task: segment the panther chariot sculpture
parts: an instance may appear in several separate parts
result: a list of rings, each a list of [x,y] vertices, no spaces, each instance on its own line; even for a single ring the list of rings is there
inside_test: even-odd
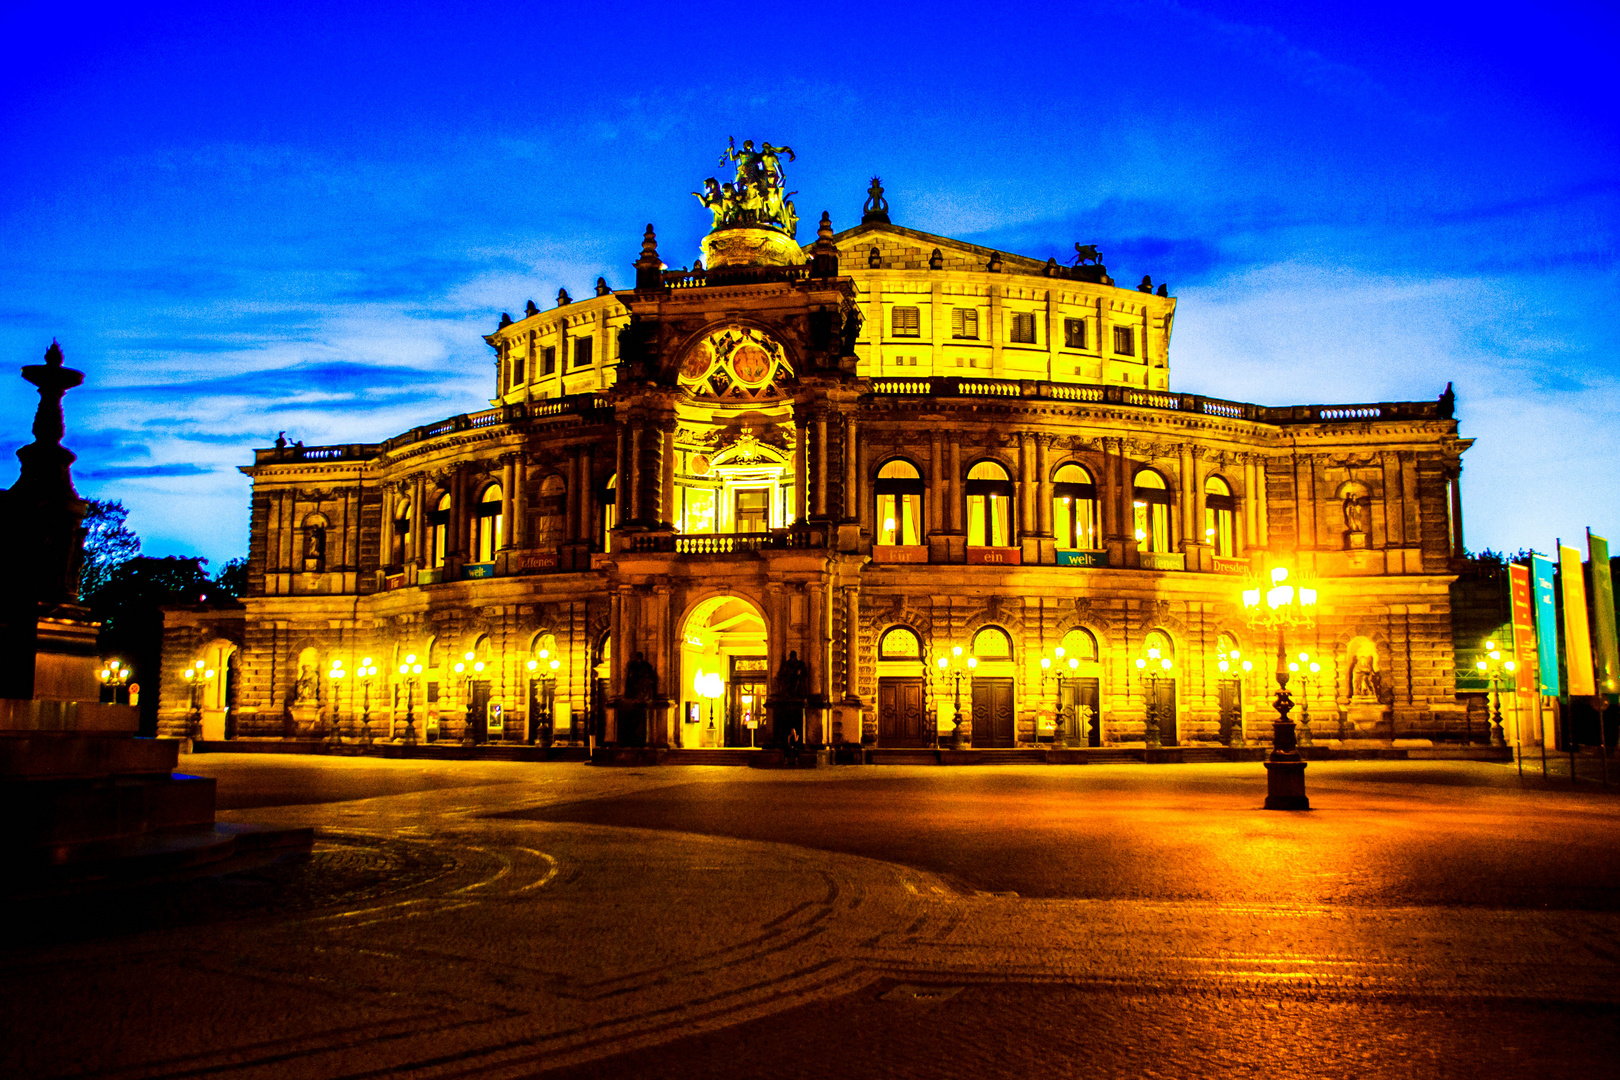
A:
[[[763,141],[756,150],[753,140],[747,139],[739,150],[733,136],[720,159],[721,166],[735,164],[735,179],[722,182],[717,176],[705,179],[703,191],[692,193],[712,216],[712,231],[703,243],[703,262],[712,269],[732,265],[799,265],[805,257],[796,242],[797,212],[791,197],[798,193],[786,191],[783,160],[796,161],[793,149]]]

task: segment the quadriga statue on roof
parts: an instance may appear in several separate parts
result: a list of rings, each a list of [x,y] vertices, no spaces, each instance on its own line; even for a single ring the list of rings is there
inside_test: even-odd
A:
[[[784,154],[790,162],[796,160],[795,152],[789,147],[763,142],[757,151],[752,140],[746,140],[739,151],[733,137],[721,159],[722,166],[736,162],[735,181],[723,183],[713,177],[706,179],[703,193],[692,193],[712,215],[714,230],[737,227],[776,227],[792,237],[796,234],[797,215],[791,196],[797,192],[785,192],[785,176],[781,160]]]

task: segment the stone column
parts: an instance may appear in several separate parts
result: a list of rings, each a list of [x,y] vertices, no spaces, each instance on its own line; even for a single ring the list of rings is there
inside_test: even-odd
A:
[[[579,540],[588,542],[592,540],[596,516],[595,509],[594,474],[594,452],[590,445],[579,447],[576,480],[578,487],[578,504],[579,508],[576,521],[577,533],[574,538]]]
[[[1182,535],[1180,547],[1190,564],[1194,561],[1193,546],[1202,541],[1199,510],[1201,502],[1201,494],[1195,457],[1191,443],[1183,443],[1179,454],[1182,493],[1180,518]]]
[[[1463,512],[1460,488],[1460,475],[1463,467],[1460,462],[1449,473],[1450,514],[1451,520],[1452,558],[1461,560],[1467,557],[1463,521]]]
[[[1036,532],[1034,491],[1038,472],[1035,461],[1034,438],[1031,432],[1021,432],[1019,436],[1019,464],[1018,487],[1019,513],[1018,517],[1019,539]]]
[[[851,414],[845,418],[845,435],[843,453],[845,472],[841,512],[841,519],[847,521],[859,520],[861,504],[857,496],[857,487],[859,480],[857,429],[857,419]]]
[[[564,537],[570,541],[576,541],[582,538],[580,523],[582,514],[582,485],[580,481],[580,462],[581,448],[575,447],[570,449],[566,466],[565,479],[567,487],[565,501],[566,513]]]
[[[827,486],[829,469],[827,435],[828,437],[828,420],[824,413],[817,416],[814,422],[815,432],[815,476],[816,480],[815,501],[815,513],[817,517],[825,518],[828,512]]]
[[[530,478],[529,464],[525,455],[519,454],[514,457],[513,465],[512,522],[508,527],[509,537],[508,547],[528,548],[531,544],[528,493]]]
[[[860,682],[859,586],[844,586],[845,617],[846,623],[846,654],[845,695],[846,699],[859,699]]]
[[[677,421],[672,417],[663,421],[660,427],[661,436],[659,512],[656,519],[661,526],[672,526],[677,515],[675,495],[676,479],[676,461],[675,440]]]
[[[945,508],[947,499],[945,477],[946,468],[940,432],[936,429],[930,435],[930,466],[927,524],[930,533],[943,531],[945,527]]]
[[[417,475],[413,480],[413,492],[411,512],[411,549],[408,558],[419,566],[424,562],[424,551],[426,542],[424,525],[426,509],[423,504],[428,494],[428,490],[425,479],[422,475]]]
[[[615,474],[615,516],[619,526],[627,523],[630,511],[630,453],[628,425],[622,421],[617,428]]]
[[[512,547],[515,533],[516,516],[516,491],[518,484],[516,463],[509,457],[502,465],[501,483],[502,487],[501,535],[497,540],[501,549],[508,549]]]
[[[1051,476],[1050,452],[1053,441],[1053,436],[1042,434],[1037,437],[1037,471],[1038,475],[1037,500],[1037,534],[1043,538],[1051,537],[1053,533],[1052,506],[1054,494]]]
[[[629,478],[628,516],[626,520],[640,523],[643,517],[645,504],[642,480],[644,466],[643,459],[643,422],[639,417],[631,421],[629,432],[628,463],[631,474]],[[621,485],[625,481],[621,477]]]
[[[951,532],[962,532],[964,508],[962,495],[961,448],[958,436],[953,431],[949,446],[949,465],[947,473],[947,502]]]
[[[807,637],[812,646],[813,658],[810,662],[811,670],[810,691],[813,696],[826,697],[828,685],[829,636],[826,597],[826,585],[819,580],[804,583],[807,603],[808,630]]]
[[[1267,461],[1263,457],[1255,461],[1256,487],[1257,543],[1263,547],[1270,547],[1269,531],[1269,512],[1268,508],[1269,498],[1267,480]]]
[[[1254,460],[1251,456],[1245,458],[1243,466],[1243,497],[1244,511],[1243,518],[1245,529],[1243,551],[1259,546],[1258,512],[1259,498],[1257,470]]]
[[[795,417],[794,479],[797,521],[803,522],[809,518],[808,497],[808,465],[809,451],[807,426],[803,417]]]

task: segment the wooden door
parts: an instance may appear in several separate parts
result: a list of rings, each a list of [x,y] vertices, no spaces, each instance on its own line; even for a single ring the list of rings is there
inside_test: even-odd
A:
[[[1015,745],[1013,702],[1013,678],[1000,678],[976,677],[972,680],[971,744],[975,747],[1010,748]]]
[[[1168,678],[1157,680],[1154,686],[1155,703],[1160,736],[1161,746],[1178,746],[1176,718],[1176,680]]]
[[[1072,747],[1100,747],[1102,743],[1100,721],[1100,681],[1096,678],[1077,678],[1066,682],[1064,690],[1065,721],[1064,736],[1064,745]]]
[[[915,747],[932,746],[933,738],[927,723],[924,682],[922,677],[883,677],[879,679],[878,698],[878,745],[885,747]]]
[[[487,741],[487,711],[490,694],[490,682],[479,680],[471,683],[471,694],[468,708],[467,723],[475,741],[481,743]]]

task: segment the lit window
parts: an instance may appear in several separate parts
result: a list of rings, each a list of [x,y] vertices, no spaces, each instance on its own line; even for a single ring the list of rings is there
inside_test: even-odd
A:
[[[922,517],[924,482],[916,467],[904,460],[893,460],[880,467],[875,487],[878,529],[875,543],[882,545],[916,546],[922,543]]]
[[[682,533],[711,533],[715,532],[716,491],[710,488],[684,487],[681,489],[682,499],[682,510],[679,528]]]
[[[892,309],[892,337],[920,337],[920,313],[919,308],[910,306],[905,307],[897,306]]]
[[[952,308],[952,337],[959,339],[979,339],[979,322],[977,309],[971,308]]]
[[[446,493],[441,496],[435,509],[428,514],[428,560],[431,568],[443,567],[447,553],[448,530],[452,504],[451,496]]]
[[[1011,327],[1011,342],[1033,344],[1037,342],[1036,331],[1036,316],[1032,313],[1013,313]]]
[[[1216,556],[1231,557],[1235,552],[1234,524],[1235,520],[1235,501],[1228,485],[1222,478],[1213,476],[1206,480],[1205,487],[1204,542],[1212,547]]]
[[[555,374],[556,368],[556,346],[547,346],[542,350],[540,375],[547,376]]]
[[[965,488],[968,532],[967,543],[971,546],[1008,547],[1013,543],[1012,514],[1014,488],[1005,469],[997,462],[983,461],[974,465],[967,474]]]
[[[1114,344],[1114,353],[1123,356],[1134,356],[1134,335],[1133,328],[1115,326],[1113,330]]]
[[[1066,549],[1096,550],[1098,546],[1098,505],[1096,488],[1092,477],[1081,465],[1069,463],[1060,467],[1054,475],[1053,500],[1053,525],[1057,548]]]
[[[1004,630],[994,626],[981,629],[974,636],[971,651],[972,655],[982,661],[1003,661],[1012,659],[1012,646],[1008,636]]]
[[[410,554],[412,540],[411,529],[412,522],[410,501],[400,502],[393,523],[393,530],[390,551],[390,566],[401,566]]]
[[[499,547],[503,521],[502,506],[502,492],[500,486],[491,484],[483,493],[475,513],[472,532],[473,557],[475,562],[483,563],[492,562]]]
[[[1162,477],[1152,470],[1144,470],[1136,475],[1134,483],[1133,502],[1135,525],[1135,536],[1141,551],[1167,553],[1171,551],[1170,524],[1171,496]]]
[[[905,627],[894,627],[884,633],[879,643],[879,660],[918,660],[921,656],[921,648],[919,640],[913,631]]]

